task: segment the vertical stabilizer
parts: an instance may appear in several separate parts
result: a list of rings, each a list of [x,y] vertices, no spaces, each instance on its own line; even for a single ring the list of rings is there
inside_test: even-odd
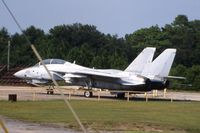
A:
[[[151,64],[148,65],[150,66],[145,67],[144,71],[142,72],[142,76],[143,76],[147,77],[151,79],[155,79],[162,80],[163,78],[168,76],[170,70],[176,54],[176,49],[167,49],[161,53]]]
[[[133,61],[124,71],[131,72],[133,72],[137,74],[141,74],[146,64],[151,63],[155,52],[156,48],[152,47],[148,47],[144,49]]]

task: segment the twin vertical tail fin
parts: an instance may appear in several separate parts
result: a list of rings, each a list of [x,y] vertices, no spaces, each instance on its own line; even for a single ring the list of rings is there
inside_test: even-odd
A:
[[[166,77],[168,76],[170,70],[176,54],[176,49],[167,49],[161,53],[153,62],[144,68],[144,70],[141,75],[147,77],[151,79],[160,80],[161,80]]]
[[[156,48],[150,47],[148,47],[144,49],[135,59],[124,71],[131,72],[132,72],[135,74],[136,74],[152,79],[159,80],[163,80],[163,78],[168,77],[168,75],[175,57],[176,53],[176,49],[168,49],[164,50],[152,63],[153,58]]]
[[[148,47],[144,49],[134,60],[124,71],[136,73],[134,74],[141,74],[143,70],[148,63],[151,63],[155,52],[156,48],[152,47]]]

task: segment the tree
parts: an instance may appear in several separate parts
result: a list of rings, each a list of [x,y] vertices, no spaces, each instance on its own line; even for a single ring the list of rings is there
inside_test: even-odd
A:
[[[196,90],[200,91],[200,65],[196,65],[192,66],[189,70],[188,68],[187,75],[188,84],[192,84],[192,87],[188,88],[188,90]]]
[[[6,64],[7,58],[7,48],[8,40],[10,40],[10,37],[9,37],[7,29],[4,27],[1,29],[0,30],[0,58],[1,56],[0,60],[0,64]]]
[[[70,25],[59,25],[51,28],[47,34],[41,29],[31,26],[24,30],[24,32],[28,38],[36,47],[43,59],[50,58],[58,58],[73,62],[75,60],[78,64],[90,67],[101,68],[115,68],[124,70],[141,51],[146,47],[156,47],[157,49],[154,59],[166,48],[176,48],[177,52],[171,73],[171,75],[180,76],[186,76],[189,80],[189,82],[183,81],[172,81],[178,84],[195,84],[191,87],[194,89],[199,87],[199,79],[198,74],[200,62],[199,58],[200,56],[200,20],[195,20],[189,21],[186,15],[178,15],[171,24],[167,24],[163,27],[159,27],[158,25],[140,29],[130,34],[127,34],[124,38],[120,38],[116,35],[104,34],[97,30],[96,26],[77,23]],[[6,64],[7,50],[7,43],[10,38],[11,40],[11,65],[27,65],[34,64],[38,61],[32,51],[26,40],[22,34],[16,33],[10,36],[6,28],[2,28],[0,31],[0,63]],[[182,86],[173,86],[173,88],[189,88]]]
[[[188,24],[188,19],[186,15],[178,15],[175,19],[173,23],[172,23],[174,26],[178,26],[176,25],[181,26],[187,26]]]

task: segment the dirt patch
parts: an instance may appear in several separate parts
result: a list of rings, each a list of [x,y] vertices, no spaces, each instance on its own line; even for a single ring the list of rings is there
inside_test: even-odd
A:
[[[79,133],[78,131],[74,131],[70,129],[67,129],[61,126],[48,124],[40,124],[36,123],[26,122],[23,121],[10,119],[2,116],[0,116],[0,118],[4,123],[4,124],[10,133],[56,133],[54,132],[59,133]],[[1,128],[0,131],[1,132],[3,133],[3,131]]]

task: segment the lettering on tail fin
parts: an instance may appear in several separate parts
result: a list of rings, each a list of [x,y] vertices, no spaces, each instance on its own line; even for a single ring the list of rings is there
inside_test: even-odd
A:
[[[152,62],[153,58],[156,48],[152,47],[148,47],[144,49],[133,61],[124,71],[136,73],[134,74],[141,74],[143,70],[147,64]]]
[[[142,76],[149,77],[147,78],[158,80],[163,80],[163,78],[168,76],[170,70],[176,54],[176,49],[167,49],[161,53],[154,61],[147,66],[145,68],[143,72],[142,71]]]

